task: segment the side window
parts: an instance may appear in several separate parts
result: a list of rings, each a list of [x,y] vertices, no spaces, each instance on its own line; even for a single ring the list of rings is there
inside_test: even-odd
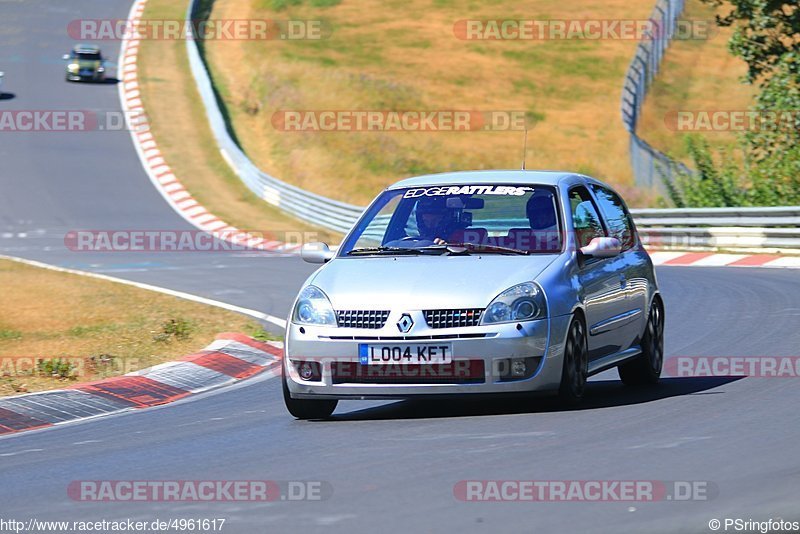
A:
[[[572,189],[569,193],[569,199],[571,208],[573,224],[576,234],[578,247],[583,247],[589,244],[594,237],[605,237],[605,235],[600,217],[592,201],[588,191],[584,187],[580,186]]]
[[[592,189],[595,194],[608,226],[610,236],[618,238],[622,244],[622,250],[630,249],[634,244],[634,236],[630,216],[625,207],[623,202],[619,196],[613,192],[603,187],[596,185],[591,185]]]

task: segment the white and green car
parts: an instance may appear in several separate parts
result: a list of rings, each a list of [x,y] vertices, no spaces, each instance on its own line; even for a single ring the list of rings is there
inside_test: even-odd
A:
[[[105,80],[105,61],[98,46],[79,44],[74,47],[70,53],[63,56],[63,60],[67,61],[65,77],[67,81],[90,81],[101,82]]]

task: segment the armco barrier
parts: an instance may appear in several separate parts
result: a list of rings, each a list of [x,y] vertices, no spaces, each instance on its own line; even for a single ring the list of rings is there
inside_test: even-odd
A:
[[[747,252],[775,252],[800,253],[800,207],[768,208],[658,209],[631,210],[643,239],[652,248],[691,250],[724,250]],[[261,171],[247,157],[229,134],[207,70],[195,40],[188,34],[187,47],[190,65],[214,135],[223,156],[240,179],[260,198],[308,223],[343,233],[353,225],[365,208],[327,198],[288,184]],[[642,43],[631,68],[623,99],[623,114],[627,125],[635,125],[644,95],[659,67],[647,58],[658,58],[658,64],[674,31],[675,22],[683,9],[683,0],[660,0],[652,17],[667,30],[661,32],[664,38]],[[647,148],[632,153],[633,157],[652,158],[646,165],[653,169],[666,165],[669,159],[645,143],[632,132],[632,142]],[[186,18],[192,21],[197,0],[191,0]]]
[[[760,207],[756,208],[696,208],[674,209],[651,209],[631,210],[644,243],[655,249],[696,250],[727,250],[735,252],[761,252],[800,253],[800,207]]]
[[[230,135],[215,95],[210,77],[202,58],[196,41],[192,35],[191,25],[187,25],[187,48],[190,67],[206,111],[210,126],[223,157],[248,188],[265,201],[307,222],[342,233],[346,232],[361,213],[363,208],[317,195],[286,183],[271,176],[258,169],[253,162],[248,159]],[[194,20],[196,0],[191,0],[187,13],[187,20]]]

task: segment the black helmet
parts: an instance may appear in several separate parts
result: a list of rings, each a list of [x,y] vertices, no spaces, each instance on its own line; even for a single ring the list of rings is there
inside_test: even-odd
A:
[[[447,229],[451,226],[453,215],[453,210],[447,207],[446,197],[423,197],[418,200],[415,213],[417,225],[420,235],[433,235],[439,233],[447,233]],[[425,224],[423,216],[429,214],[440,214],[441,218],[434,227],[429,227]],[[439,237],[447,237],[445,236],[436,236]]]
[[[550,228],[556,225],[556,215],[553,202],[552,194],[546,193],[544,194],[534,194],[528,201],[526,205],[526,215],[529,220],[532,229],[545,229]]]

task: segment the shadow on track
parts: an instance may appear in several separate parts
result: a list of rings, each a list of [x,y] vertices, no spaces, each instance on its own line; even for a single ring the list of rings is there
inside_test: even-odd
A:
[[[119,79],[114,77],[105,77],[104,79],[99,81],[85,80],[78,81],[74,80],[65,80],[69,83],[76,84],[101,86],[108,85],[115,85],[121,82]]]
[[[10,100],[14,98],[15,98],[16,95],[13,93],[6,93],[0,92],[0,101],[3,100]]]
[[[509,397],[488,396],[474,399],[445,398],[436,400],[408,400],[333,416],[329,421],[350,421],[396,419],[413,419],[541,413],[564,411],[609,408],[650,402],[671,397],[699,394],[723,394],[723,392],[704,392],[741,379],[742,377],[707,377],[702,378],[666,378],[661,380],[657,386],[629,387],[616,380],[588,382],[585,397],[578,407],[562,407],[554,397],[519,396]]]

